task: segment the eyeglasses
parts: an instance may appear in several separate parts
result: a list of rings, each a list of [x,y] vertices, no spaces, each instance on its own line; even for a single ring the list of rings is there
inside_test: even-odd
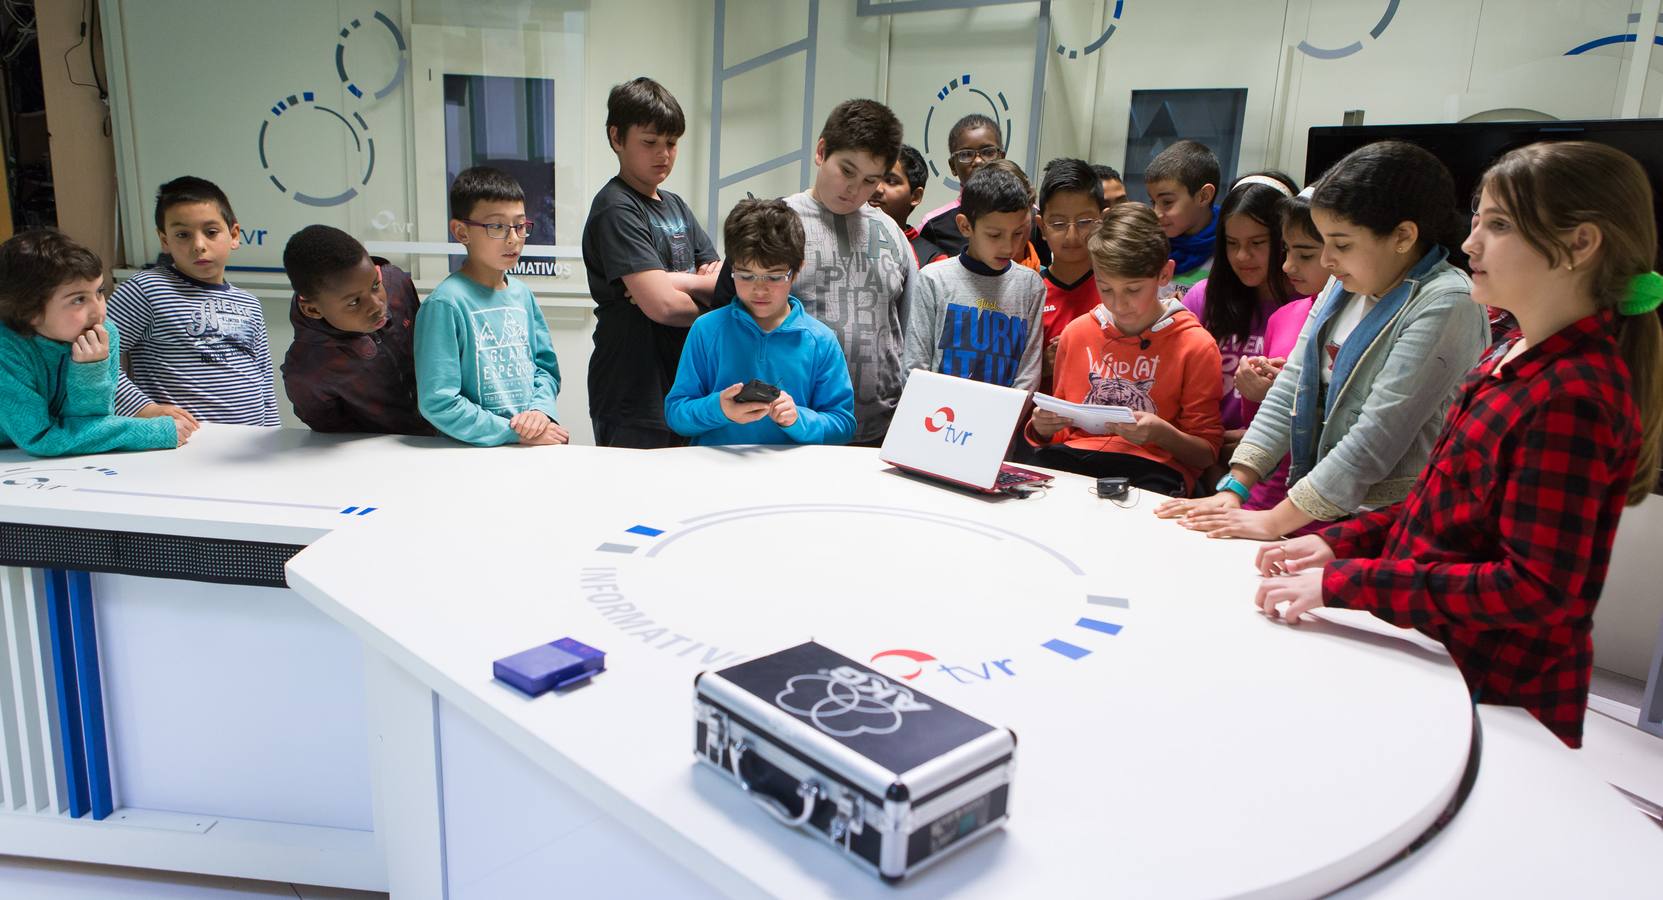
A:
[[[1087,233],[1096,229],[1102,222],[1101,217],[1086,217],[1071,221],[1063,220],[1053,220],[1045,222],[1046,229],[1061,235],[1071,229],[1076,229],[1082,233]]]
[[[1005,157],[1005,152],[1001,147],[991,146],[978,149],[968,149],[952,152],[951,159],[961,165],[966,165],[979,160],[986,162],[996,161]]]
[[[789,281],[794,273],[752,273],[735,271],[731,274],[736,283],[749,285],[760,282],[770,285],[779,285]]]
[[[506,240],[508,232],[512,230],[522,239],[526,238],[534,229],[535,223],[529,221],[512,224],[500,223],[488,223],[462,219],[465,225],[481,227],[490,238],[498,240]]]

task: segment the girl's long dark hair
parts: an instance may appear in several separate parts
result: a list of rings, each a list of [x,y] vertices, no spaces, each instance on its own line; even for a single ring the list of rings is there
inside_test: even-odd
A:
[[[1287,197],[1284,193],[1262,183],[1243,183],[1239,179],[1221,203],[1215,242],[1214,259],[1207,281],[1203,325],[1216,340],[1234,339],[1245,343],[1251,336],[1254,315],[1260,304],[1259,289],[1245,286],[1230,265],[1225,224],[1233,215],[1246,215],[1269,230],[1270,248],[1265,284],[1271,295],[1284,300],[1291,299],[1294,291],[1281,267],[1286,251],[1281,232],[1280,206]],[[1257,174],[1277,180],[1296,193],[1299,187],[1286,174],[1272,170]]]

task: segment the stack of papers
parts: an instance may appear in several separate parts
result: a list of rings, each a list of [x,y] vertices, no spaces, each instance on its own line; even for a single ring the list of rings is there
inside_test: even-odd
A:
[[[1108,434],[1108,424],[1135,424],[1136,420],[1132,409],[1122,406],[1109,406],[1072,403],[1037,391],[1034,395],[1035,406],[1067,418],[1077,427],[1090,433]]]

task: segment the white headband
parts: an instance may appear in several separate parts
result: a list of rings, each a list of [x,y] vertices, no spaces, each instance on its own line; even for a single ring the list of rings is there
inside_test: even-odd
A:
[[[1293,197],[1294,193],[1289,187],[1278,180],[1264,175],[1247,175],[1238,180],[1232,188],[1232,190],[1248,184],[1257,184],[1271,187],[1279,191],[1286,197]]]

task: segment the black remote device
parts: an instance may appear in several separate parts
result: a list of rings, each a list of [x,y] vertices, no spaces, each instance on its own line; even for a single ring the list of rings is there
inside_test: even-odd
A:
[[[752,379],[744,385],[734,399],[738,403],[772,402],[782,393],[778,387],[756,379]]]
[[[1128,494],[1130,486],[1129,479],[1125,477],[1103,477],[1096,480],[1096,492],[1100,499],[1119,500],[1124,499]]]

